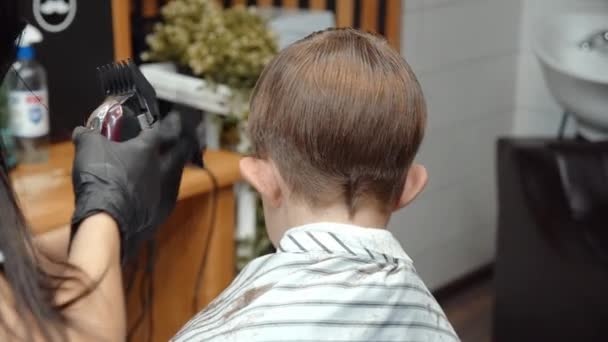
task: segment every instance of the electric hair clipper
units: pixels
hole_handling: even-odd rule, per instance
[[[121,142],[134,138],[143,130],[151,128],[161,117],[155,90],[136,65],[131,60],[113,63],[97,68],[98,74],[105,97],[104,101],[90,116],[87,122],[87,127],[96,130],[111,141]],[[182,132],[183,138],[188,140],[193,146],[192,150],[191,163],[203,167],[202,156],[197,136],[194,128],[182,122]]]
[[[108,64],[97,69],[102,88],[106,99],[90,116],[87,123],[87,127],[98,131],[110,140],[119,142],[128,140],[138,135],[141,130],[150,128],[160,117],[155,91],[136,65],[131,61]]]

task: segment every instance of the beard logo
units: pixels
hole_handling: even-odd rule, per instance
[[[65,30],[71,25],[75,17],[77,7],[76,0],[33,0],[33,13],[37,23],[39,24],[41,28],[48,32],[57,33]]]

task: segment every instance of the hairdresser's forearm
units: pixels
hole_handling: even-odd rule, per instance
[[[68,258],[68,262],[82,271],[90,280],[88,285],[94,286],[94,291],[82,300],[68,309],[68,315],[85,327],[92,337],[103,337],[109,340],[123,340],[126,333],[126,321],[124,303],[124,299],[120,261],[120,246],[119,231],[115,221],[107,214],[97,214],[83,221],[74,237]]]
[[[66,262],[68,258],[68,251],[70,243],[70,235],[71,229],[70,225],[65,225],[65,226],[58,228],[52,230],[41,234],[35,235],[34,242],[38,250],[42,252],[45,258],[48,258],[55,262]],[[98,223],[94,223],[98,219],[96,218],[85,224],[96,227]]]
[[[119,231],[115,221],[109,215],[101,213],[91,216],[83,221],[78,228],[77,232],[73,238],[68,259],[71,264],[78,267],[93,279],[99,279],[109,270],[110,266],[119,265],[120,242]]]

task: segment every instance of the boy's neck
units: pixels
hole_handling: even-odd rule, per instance
[[[292,228],[309,224],[327,222],[352,225],[369,228],[377,228],[382,229],[386,228],[390,216],[381,212],[374,208],[366,207],[358,209],[354,216],[349,215],[348,209],[342,205],[333,206],[321,208],[311,208],[307,206],[297,205],[292,205],[272,214],[271,217],[266,217],[270,235],[276,237],[275,244],[281,238],[286,231]]]
[[[319,208],[314,208],[307,205],[290,205],[286,207],[285,216],[289,227],[294,227],[312,223],[325,222],[331,222],[354,225],[363,227],[378,228],[386,228],[390,216],[380,211],[374,206],[362,206],[352,215],[344,204],[340,203],[334,205],[326,206]]]

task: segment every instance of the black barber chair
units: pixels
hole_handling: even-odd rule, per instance
[[[514,139],[503,139],[498,142],[497,154],[499,207],[497,249],[495,268],[496,297],[494,323],[494,341],[502,342],[608,341],[608,142],[596,143],[573,141]]]

